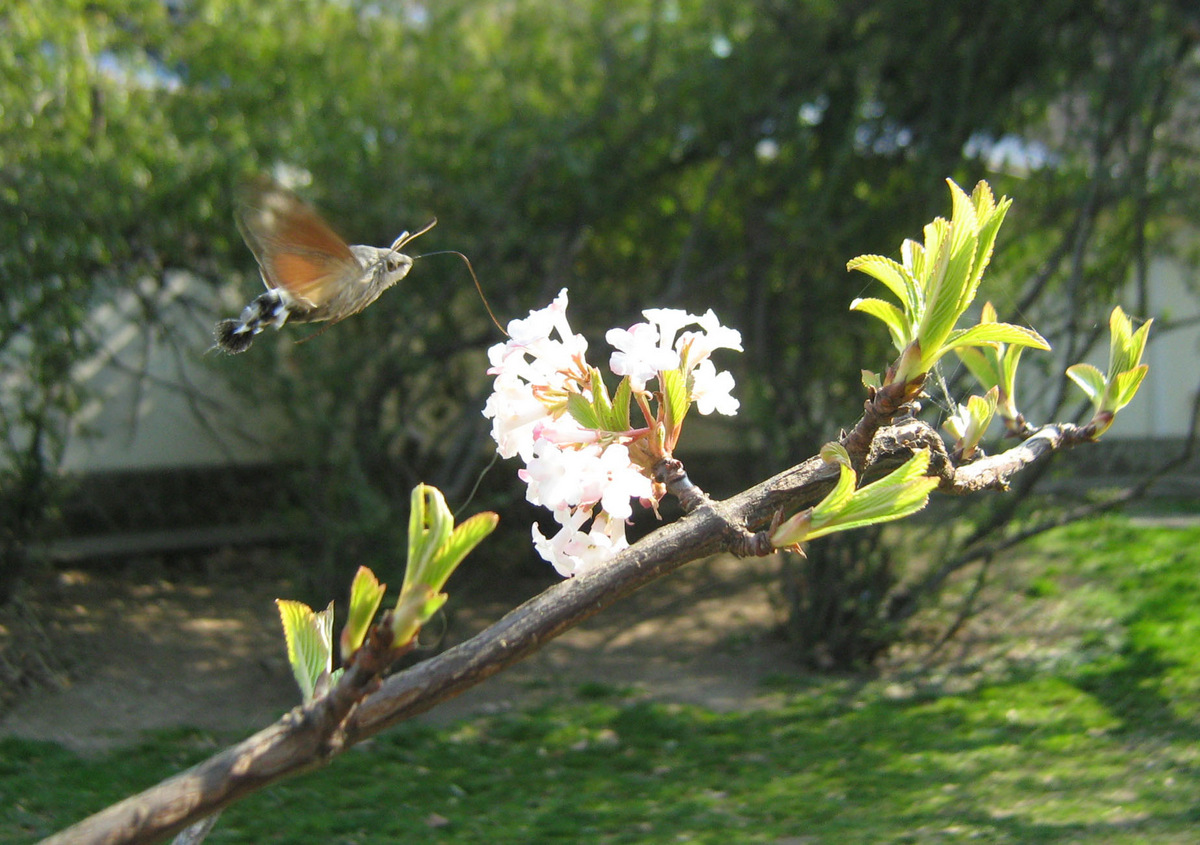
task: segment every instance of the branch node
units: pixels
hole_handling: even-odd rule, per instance
[[[664,456],[656,462],[651,469],[652,479],[665,487],[667,491],[676,497],[685,513],[690,513],[702,506],[712,504],[710,497],[700,488],[691,481],[681,461],[671,456]]]
[[[765,557],[773,553],[775,549],[771,541],[772,529],[767,529],[756,532],[752,532],[745,528],[731,526],[727,532],[727,544],[730,552],[740,558],[751,557]],[[776,525],[774,519],[772,525]]]

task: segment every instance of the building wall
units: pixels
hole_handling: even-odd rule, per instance
[[[162,331],[148,332],[142,322],[138,295],[133,291],[96,311],[95,318],[105,340],[103,351],[76,369],[94,395],[83,409],[65,455],[65,470],[81,473],[161,469],[264,462],[275,456],[269,433],[278,430],[278,422],[270,424],[270,409],[259,408],[235,395],[204,358],[212,354],[211,325],[230,308],[219,301],[210,286],[185,273],[169,273],[161,292],[154,291],[156,307],[163,320]]]

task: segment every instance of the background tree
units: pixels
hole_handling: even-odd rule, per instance
[[[1195,15],[1182,3],[1085,2],[820,4],[763,2],[439,4],[210,2],[190,4],[19,4],[5,15],[11,100],[5,155],[13,236],[35,254],[6,270],[27,303],[10,335],[55,335],[73,344],[33,365],[18,354],[10,370],[39,374],[23,408],[53,407],[60,429],[79,399],[63,364],[87,353],[91,308],[142,276],[152,291],[169,268],[187,268],[223,290],[234,309],[259,282],[232,225],[231,189],[245,175],[282,168],[309,184],[301,190],[356,242],[383,243],[437,215],[441,221],[420,248],[458,248],[472,257],[499,314],[520,314],[568,283],[576,306],[610,324],[650,303],[717,310],[747,338],[742,398],[758,434],[746,464],[757,478],[829,438],[858,403],[856,368],[885,356],[873,326],[843,308],[864,283],[844,272],[847,255],[887,249],[933,214],[939,199],[926,188],[949,174],[968,186],[986,172],[999,192],[1033,192],[1001,243],[999,311],[1078,336],[1064,345],[1075,361],[1103,320],[1089,313],[1166,241],[1166,222],[1188,213],[1195,195],[1190,116],[1179,104],[1195,84]],[[288,427],[263,438],[285,443],[296,463],[297,524],[316,529],[324,566],[312,570],[323,595],[345,567],[395,546],[394,510],[419,478],[437,484],[459,502],[483,465],[482,349],[496,338],[459,263],[445,258],[421,260],[403,287],[354,320],[354,331],[295,347],[287,335],[237,360],[215,362],[245,393],[282,408]],[[810,550],[810,565],[789,564],[792,584],[854,569],[884,592],[852,615],[868,628],[894,631],[892,594],[902,574],[870,546]],[[836,660],[866,660],[882,645],[872,633]],[[831,596],[864,594],[853,582],[822,586]],[[59,310],[40,304],[62,282]],[[805,653],[830,650],[810,640]]]

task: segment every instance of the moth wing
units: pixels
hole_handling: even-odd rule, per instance
[[[318,308],[335,295],[340,284],[361,274],[362,266],[343,239],[309,206],[292,193],[271,180],[261,177],[248,183],[240,193],[236,216],[238,227],[260,266],[266,286],[281,288],[313,308]]]

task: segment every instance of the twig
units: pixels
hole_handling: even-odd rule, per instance
[[[159,841],[274,781],[323,765],[341,751],[468,689],[541,648],[551,640],[631,593],[687,563],[723,551],[747,551],[738,538],[772,522],[780,514],[816,504],[834,484],[839,470],[816,456],[728,500],[711,501],[705,495],[693,511],[676,522],[658,529],[605,565],[555,585],[514,610],[479,635],[427,661],[378,682],[383,663],[372,650],[355,660],[332,693],[191,769],[115,805],[46,840],[47,845],[70,843],[141,843]],[[942,471],[953,493],[1006,482],[1009,476],[1066,442],[1062,434],[1043,429],[1034,443],[957,470],[950,466],[936,431],[916,419],[881,430],[877,412],[873,421],[855,428],[860,434],[873,425],[877,433],[866,453],[870,474],[880,472],[917,448],[940,448]]]

